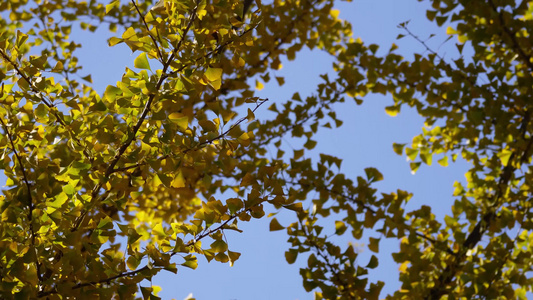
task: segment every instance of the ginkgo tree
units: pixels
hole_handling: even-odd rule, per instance
[[[270,4],[256,0],[243,18],[244,5],[240,1],[166,0],[154,7],[155,3],[131,1],[96,2],[7,0],[0,3],[0,76],[1,166],[7,179],[0,204],[0,296],[6,298],[156,298],[154,289],[141,283],[161,272],[176,272],[180,267],[197,268],[197,257],[232,264],[241,255],[225,237],[226,230],[240,231],[239,224],[266,217],[264,208],[294,211],[294,223],[284,225],[272,217],[270,230],[286,230],[289,240],[286,261],[292,263],[305,253],[307,267],[301,269],[304,288],[325,299],[378,299],[384,283],[370,279],[367,271],[378,266],[380,240],[395,239],[401,245],[394,255],[402,287],[388,298],[415,299],[525,298],[532,287],[532,173],[533,39],[533,2],[504,0],[434,0],[426,15],[452,37],[460,56],[447,60],[411,32],[407,23],[399,25],[405,32],[397,38],[415,38],[428,49],[410,60],[398,55],[395,44],[383,55],[378,55],[378,46],[353,37],[350,23],[339,19],[331,0],[275,0]],[[376,168],[366,168],[363,177],[351,178],[339,171],[342,159],[321,153],[315,161],[305,155],[317,145],[315,135],[320,127],[341,127],[332,105],[349,100],[359,105],[370,92],[391,95],[394,103],[385,110],[395,116],[403,105],[416,110],[426,124],[410,144],[393,144],[394,151],[409,158],[413,171],[435,159],[444,166],[460,157],[470,163],[466,186],[456,182],[452,214],[438,221],[428,204],[408,212],[404,208],[411,195],[408,191],[380,194],[372,184],[384,178]],[[295,94],[291,99],[265,100],[256,96],[250,79],[268,83],[272,72],[281,68],[281,59],[293,60],[303,47],[323,51],[334,56],[333,75],[323,75],[315,91]],[[78,62],[76,50],[82,46],[70,37],[74,26],[91,31],[104,27],[114,34],[108,45],[128,48],[134,53],[133,68],[126,68],[120,80],[98,93]],[[375,253],[368,262],[360,262],[354,245],[338,246],[319,223],[323,218],[333,218],[335,234],[361,240],[365,232],[377,233],[366,242],[368,250]],[[290,153],[283,151],[284,137],[302,140],[302,147]],[[259,117],[267,109],[275,113],[273,118]],[[280,86],[286,79],[274,77]],[[234,196],[221,199],[229,190]]]

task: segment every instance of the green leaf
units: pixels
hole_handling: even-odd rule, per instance
[[[134,66],[137,68],[142,69],[146,69],[150,70],[150,66],[148,61],[146,53],[142,52],[134,61]]]
[[[133,256],[129,256],[126,262],[127,265],[130,270],[136,270],[139,265],[141,261],[137,259],[137,258]],[[129,241],[128,244],[130,244]]]
[[[183,258],[186,260],[185,262],[180,265],[184,266],[193,269],[193,270],[197,268],[198,264],[197,262],[197,258],[195,256],[191,255],[187,255],[187,256]]]
[[[238,198],[230,198],[226,200],[226,204],[231,214],[233,214],[238,211],[244,207],[244,204],[242,200]]]
[[[215,240],[210,246],[212,250],[218,253],[223,252],[225,252],[228,248],[227,244],[224,241],[220,240]]]
[[[311,150],[315,148],[317,144],[317,142],[313,140],[309,139],[308,139],[306,143],[304,145],[305,148],[309,150]]]
[[[16,39],[16,44],[17,48],[21,48],[24,44],[28,38],[28,35],[27,35],[23,33],[19,30],[17,30]]]
[[[111,218],[107,217],[105,217],[100,220],[97,227],[99,229],[112,229],[113,227],[113,220]]]
[[[105,99],[109,102],[114,102],[116,98],[116,96],[122,94],[122,90],[117,87],[109,85],[106,89],[104,93],[104,95]]]

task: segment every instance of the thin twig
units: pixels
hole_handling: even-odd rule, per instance
[[[135,1],[136,0],[131,0],[131,1],[137,12],[140,18],[146,29],[148,34],[152,40],[157,50],[159,58],[161,59],[161,63],[163,59],[163,57],[161,51],[157,42],[150,32],[150,30],[145,18],[141,12]],[[157,29],[156,27],[156,31],[157,33]]]
[[[196,151],[201,149],[205,146],[210,144],[217,140],[223,139],[230,132],[237,127],[248,118],[246,117],[242,117],[228,129],[217,136],[206,141],[201,142],[193,147],[185,149],[178,154],[177,155],[181,154],[185,154],[192,151]],[[140,162],[133,165],[114,169],[112,173],[125,171],[139,167],[147,164],[147,162]],[[264,103],[268,101],[268,99],[263,99],[265,100],[260,101],[252,111],[254,112]],[[171,154],[167,154],[156,159],[160,161],[164,160],[172,156]]]
[[[72,289],[79,289],[83,287],[91,286],[95,286],[99,284],[105,283],[109,283],[114,280],[124,277],[130,277],[134,276],[143,271],[150,269],[151,268],[147,265],[143,267],[134,271],[124,272],[111,277],[102,279],[100,280],[83,283],[79,283],[72,287]],[[219,230],[224,230],[225,226],[236,218],[243,213],[250,211],[252,208],[260,204],[259,202],[251,207],[235,213],[229,217],[229,219],[225,221],[218,226],[203,233],[195,236],[195,238],[186,244],[185,247],[190,247],[199,241]],[[44,297],[49,295],[58,293],[57,289],[53,289],[53,290],[46,292],[39,293],[39,297]],[[169,257],[173,257],[181,252],[173,252]]]
[[[5,132],[10,142],[13,153],[17,160],[21,171],[23,176],[23,180],[26,187],[26,191],[28,195],[28,201],[27,205],[29,209],[28,212],[27,217],[29,225],[31,244],[36,255],[35,259],[36,261],[37,276],[40,284],[42,279],[40,268],[41,265],[38,259],[38,255],[37,250],[35,247],[35,239],[36,235],[33,228],[33,218],[32,218],[34,206],[33,199],[31,192],[31,184],[29,183],[27,173],[20,156],[17,151],[14,143],[12,134],[9,132],[7,124],[4,121],[3,117],[0,117],[0,121]]]

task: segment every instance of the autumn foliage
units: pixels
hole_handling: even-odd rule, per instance
[[[532,176],[533,105],[533,1],[493,0],[434,0],[426,16],[451,37],[460,55],[449,60],[418,39],[427,50],[408,59],[397,54],[395,44],[383,55],[378,55],[377,46],[354,38],[350,23],[339,19],[332,0],[276,0],[266,3],[256,0],[242,19],[243,3],[236,0],[167,0],[155,7],[147,1],[43,1],[7,0],[0,3],[0,76],[1,168],[7,178],[0,203],[0,297],[4,299],[66,299],[156,298],[154,288],[139,283],[162,272],[175,272],[180,268],[197,268],[197,257],[233,264],[241,255],[223,235],[228,230],[240,231],[239,224],[267,217],[264,210],[294,210],[293,224],[282,224],[272,217],[270,230],[286,230],[288,237],[287,263],[294,263],[299,256],[307,259],[307,267],[301,270],[304,288],[322,299],[378,299],[384,283],[368,277],[368,270],[378,266],[380,240],[395,239],[401,247],[394,255],[402,288],[387,297],[394,299],[524,299],[532,288],[533,244]],[[318,144],[314,137],[319,127],[342,127],[332,105],[347,101],[359,105],[369,93],[382,93],[395,101],[386,111],[393,116],[403,107],[415,109],[425,120],[425,126],[410,144],[393,144],[394,151],[409,158],[412,171],[435,160],[444,166],[460,157],[470,164],[466,186],[456,182],[452,214],[439,221],[431,211],[431,202],[410,212],[403,209],[411,196],[408,190],[382,194],[372,184],[384,178],[376,168],[365,168],[363,177],[354,178],[340,170],[341,159],[322,153],[316,161],[305,155]],[[108,45],[131,48],[134,68],[126,68],[122,77],[98,94],[75,54],[81,45],[70,37],[73,27],[92,31],[104,27],[114,34]],[[261,99],[251,81],[285,83],[282,77],[270,78],[271,71],[281,69],[281,59],[294,59],[303,48],[323,51],[334,57],[334,76],[323,75],[316,90],[297,93],[290,99]],[[361,242],[374,254],[369,261],[357,260],[358,252],[354,245],[337,245],[316,221],[332,217],[336,234],[360,240],[367,231],[374,236]],[[282,146],[286,137],[300,139],[303,146],[289,154]],[[419,39],[405,22],[401,38]],[[276,114],[271,118],[261,116],[267,110]]]

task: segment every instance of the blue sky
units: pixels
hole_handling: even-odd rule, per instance
[[[430,205],[440,220],[449,211],[454,199],[452,195],[454,181],[464,181],[464,173],[469,166],[462,161],[444,168],[435,163],[432,167],[422,166],[416,174],[412,175],[406,158],[396,155],[392,149],[392,142],[410,143],[412,138],[421,132],[423,121],[415,111],[403,107],[399,116],[391,117],[385,113],[384,107],[392,104],[391,96],[369,95],[361,106],[356,106],[352,100],[336,106],[337,115],[344,123],[343,127],[333,130],[321,129],[317,137],[318,145],[309,155],[316,158],[320,152],[343,158],[341,171],[353,179],[364,173],[365,167],[375,167],[383,173],[385,180],[376,185],[382,193],[401,189],[415,193],[406,210],[412,210],[423,204]],[[164,299],[185,299],[191,292],[196,299],[224,300],[237,299],[313,299],[313,294],[304,291],[298,269],[307,262],[302,257],[292,266],[285,262],[284,253],[288,246],[285,231],[268,232],[269,218],[239,225],[243,233],[227,232],[230,250],[243,253],[233,267],[215,262],[208,263],[200,257],[198,270],[180,268],[177,275],[170,273],[161,273],[151,282],[164,288],[158,295]],[[387,0],[356,0],[350,3],[340,1],[336,7],[340,12],[340,18],[352,21],[354,37],[360,37],[366,43],[377,43],[385,52],[393,42],[400,46],[399,50],[407,59],[414,53],[423,53],[425,48],[409,36],[397,42],[395,37],[403,31],[396,26],[400,23],[411,19],[409,28],[423,39],[433,32],[437,35],[428,43],[437,50],[446,38],[445,27],[439,28],[427,21],[424,14],[429,2]],[[108,34],[104,28],[94,33],[78,32],[71,37],[84,45],[78,52],[83,72],[92,74],[95,88],[103,93],[106,86],[119,80],[126,66],[132,67],[136,56],[123,44],[111,48],[107,46]],[[321,74],[332,73],[331,65],[333,58],[322,52],[303,50],[293,62],[283,61],[283,69],[277,73],[285,77],[286,83],[282,88],[271,82],[257,95],[277,101],[289,100],[293,93],[299,91],[304,96],[306,91],[313,92]],[[398,248],[398,240],[381,240],[380,266],[369,274],[370,281],[383,280],[386,284],[382,296],[399,288],[397,266],[389,255]],[[339,243],[344,247],[349,242],[366,244],[368,236],[379,237],[370,233],[361,240],[339,239]],[[365,266],[370,256],[369,251],[361,246],[362,253],[357,260]],[[277,217],[285,226],[293,216],[291,212],[281,212]],[[453,48],[454,41],[450,41],[440,48],[441,54]],[[255,115],[258,120],[269,113],[258,110]],[[324,221],[334,223],[334,219]]]

